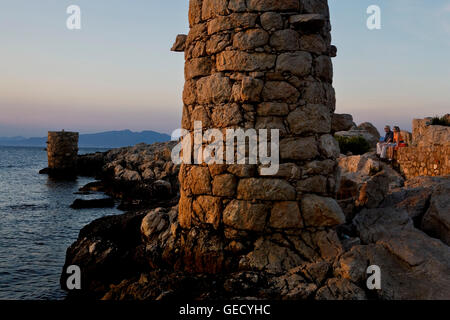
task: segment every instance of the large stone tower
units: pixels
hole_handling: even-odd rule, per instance
[[[181,197],[179,208],[179,220],[181,228],[188,232],[193,229],[213,230],[223,244],[223,250],[235,256],[248,254],[238,262],[244,268],[274,269],[294,267],[304,260],[313,260],[314,252],[305,252],[326,242],[328,247],[321,250],[333,251],[328,230],[344,221],[343,213],[334,199],[337,185],[337,171],[336,158],[339,154],[339,147],[331,134],[331,121],[335,108],[335,94],[332,84],[333,71],[331,59],[336,53],[336,49],[331,43],[329,12],[327,0],[190,0],[189,20],[191,29],[187,37],[180,37],[174,50],[185,51],[185,86],[183,96],[184,104],[182,126],[193,134],[195,121],[202,121],[204,128],[280,129],[280,170],[275,176],[262,176],[260,165],[182,165],[180,173]],[[263,263],[257,258],[270,256],[271,249],[293,261],[284,267],[275,261]],[[278,251],[266,242],[279,243],[283,248]]]

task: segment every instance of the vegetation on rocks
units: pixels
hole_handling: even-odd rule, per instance
[[[450,119],[447,114],[447,116],[446,116],[441,117],[437,116],[431,119],[431,125],[450,126]]]
[[[338,141],[340,147],[341,153],[346,154],[350,152],[354,155],[361,155],[366,153],[370,151],[371,147],[367,140],[360,136],[348,137],[340,136],[336,136],[336,140]]]

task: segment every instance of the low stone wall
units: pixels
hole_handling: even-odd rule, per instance
[[[397,155],[397,162],[401,171],[408,179],[419,176],[443,176],[450,175],[450,143],[442,145],[415,147],[399,148]]]

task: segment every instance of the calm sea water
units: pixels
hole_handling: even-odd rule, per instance
[[[68,207],[77,197],[86,199],[103,197],[102,193],[86,196],[75,195],[79,188],[94,180],[87,178],[80,178],[76,181],[55,181],[50,179],[45,175],[39,175],[38,171],[47,166],[47,156],[43,148],[30,148],[0,147],[0,299],[63,299],[66,295],[59,287],[59,277],[64,263],[66,250],[76,239],[81,228],[96,219],[106,215],[111,215],[121,213],[116,209],[73,210]],[[97,151],[92,149],[81,149],[80,154]]]

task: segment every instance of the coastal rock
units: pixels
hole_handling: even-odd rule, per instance
[[[380,162],[372,152],[364,155],[358,156],[343,157],[339,158],[340,180],[337,198],[345,213],[348,219],[353,218],[354,213],[363,208],[375,208],[381,205],[392,188],[403,186],[404,180],[400,175],[387,165]]]
[[[114,199],[110,198],[107,198],[103,199],[98,199],[88,200],[80,199],[76,199],[70,207],[73,209],[80,209],[101,208],[111,208],[115,206],[115,202]]]
[[[430,199],[430,205],[428,210],[425,214],[422,220],[421,228],[428,234],[441,240],[445,243],[450,246],[450,183],[446,184],[443,184],[437,187],[433,192]]]
[[[382,209],[363,210],[355,219],[354,223],[363,243],[372,245],[360,250],[367,250],[361,254],[365,261],[380,266],[381,270],[389,270],[382,282],[382,290],[377,292],[380,298],[385,299],[405,300],[416,299],[448,299],[450,295],[450,281],[446,275],[450,272],[450,248],[438,240],[432,238],[415,228],[406,211],[382,208]],[[351,250],[359,250],[357,246]]]
[[[150,203],[159,203],[164,202],[173,204],[176,200],[177,191],[179,188],[178,175],[180,167],[171,163],[171,151],[177,142],[168,142],[166,143],[158,143],[151,145],[143,144],[139,144],[135,146],[115,149],[102,153],[83,155],[79,156],[78,164],[79,162],[78,170],[87,172],[101,180],[98,188],[93,188],[95,185],[89,184],[80,190],[82,191],[100,191],[104,192],[108,195],[122,200],[121,208],[145,207]]]

